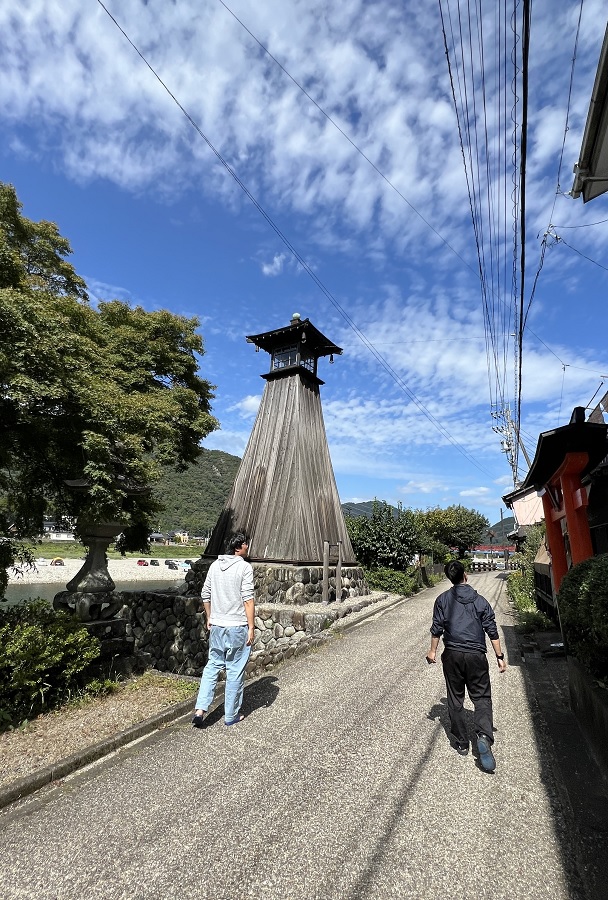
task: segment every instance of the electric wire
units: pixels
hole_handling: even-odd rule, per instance
[[[235,20],[250,36],[256,42],[260,48],[280,69],[290,80],[307,98],[321,114],[349,143],[353,148],[373,169],[384,181],[411,209],[422,221],[442,242],[447,248],[451,250],[472,273],[478,275],[470,264],[407,198],[350,136],[271,52],[223,0],[217,0]]]
[[[385,182],[465,265],[483,282],[483,273],[475,270],[402,193],[335,120],[291,73],[246,24],[223,0],[218,0],[224,8],[262,50],[306,97],[329,123],[350,143],[353,148],[374,170]],[[519,0],[515,1],[511,22],[514,44],[511,56],[514,72],[511,82],[513,101],[511,117],[513,122],[512,194],[513,208],[513,228],[515,233],[518,226],[518,183],[516,175],[517,149],[516,137],[518,124],[515,113],[518,101],[517,88],[517,59],[516,48],[518,36],[514,23],[516,19]],[[503,121],[507,122],[507,23],[508,19],[507,0],[499,0],[497,7],[497,19],[499,19],[501,2],[503,10],[503,23],[504,47],[502,55],[504,73],[502,87],[504,99],[503,106],[504,112]],[[492,292],[492,296],[497,298],[506,327],[502,331],[510,338],[511,332],[508,326],[514,314],[510,306],[501,299],[500,285],[497,293]],[[503,342],[503,362],[502,389],[499,393],[504,406],[506,391],[506,372],[509,344],[508,340]],[[512,294],[516,294],[518,282],[516,257],[518,242],[515,234],[513,246]],[[497,354],[492,347],[491,327],[486,334],[487,347],[486,351],[488,372],[490,368],[490,357]],[[559,356],[529,327],[527,331],[561,362]],[[506,176],[503,180],[505,194],[504,207],[505,224],[504,229],[506,248],[506,203],[507,183]],[[479,235],[479,220],[472,211],[475,234]],[[507,147],[504,141],[504,153],[503,172],[507,173]],[[474,193],[474,189],[469,183],[468,169],[464,167],[468,186]],[[489,374],[491,405],[496,405],[492,400],[492,386]],[[482,287],[484,294],[484,303],[487,308],[487,291]],[[479,1],[479,17],[481,14],[481,0]],[[462,85],[460,91],[462,101]]]
[[[515,311],[504,295],[509,284],[512,293],[517,282],[518,263],[514,250],[507,275],[510,243],[518,244],[518,232],[514,227],[511,235],[508,220],[508,174],[511,169],[513,218],[517,221],[517,212],[519,176],[512,172],[518,158],[515,138],[507,135],[508,107],[509,26],[513,33],[514,48],[510,56],[514,74],[511,80],[513,103],[511,117],[514,133],[517,128],[517,31],[513,26],[516,16],[509,17],[506,0],[494,4],[493,28],[485,29],[483,0],[439,0],[439,11],[449,80],[468,195],[469,208],[478,262],[491,416],[503,423],[493,428],[504,435],[510,426],[507,397],[507,371]],[[509,165],[509,138],[514,144]],[[494,103],[494,121],[490,117],[490,102]]]
[[[535,296],[538,279],[543,268],[547,246],[547,240],[555,227],[552,223],[558,195],[562,194],[560,181],[566,137],[569,130],[569,123],[575,67],[577,58],[577,52],[582,16],[584,0],[580,0],[577,25],[575,34],[573,54],[571,62],[565,123],[558,165],[557,179],[549,221],[541,242],[540,257],[525,315],[521,324],[521,334],[525,330],[530,310]],[[571,227],[587,227],[583,226],[568,226]]]
[[[576,225],[562,225],[552,224],[550,227],[561,230],[568,229],[575,229],[588,227],[592,227],[606,223],[608,219],[605,219],[598,222],[590,223],[584,223]]]
[[[597,266],[605,271],[608,271],[608,268],[575,248],[561,237],[556,236],[558,242],[563,244],[583,258]]]
[[[219,161],[228,172],[268,224],[313,281],[344,319],[359,339],[394,381],[438,431],[473,465],[489,477],[493,477],[450,433],[413,392],[378,351],[374,345],[361,330],[278,226],[253,195],[235,171],[216,148],[148,61],[116,19],[101,0],[97,1],[137,54]]]
[[[518,356],[518,370],[516,390],[515,429],[519,435],[521,420],[522,375],[523,351],[525,282],[526,250],[526,176],[527,154],[527,124],[529,73],[529,56],[531,17],[530,0],[523,0],[522,43],[522,114],[520,152],[520,288],[519,315],[519,328],[517,334]],[[518,458],[516,453],[516,472]]]

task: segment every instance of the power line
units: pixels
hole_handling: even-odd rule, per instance
[[[410,208],[444,244],[449,249],[476,275],[475,270],[461,255],[405,196],[367,155],[335,120],[314,98],[306,89],[282,64],[223,0],[217,0],[235,20],[250,36],[267,55],[308,99],[323,116],[332,124],[354,149],[374,170],[386,183]]]
[[[307,98],[321,114],[350,144],[353,148],[373,169],[384,181],[419,217],[480,281],[484,290],[484,276],[482,268],[476,271],[401,192],[357,144],[350,136],[273,54],[245,23],[223,0],[218,1],[260,48]],[[497,297],[503,308],[502,318],[506,326],[502,333],[508,338],[512,331],[508,328],[512,310],[499,294],[490,287],[490,294]],[[490,366],[490,346],[494,345],[491,322],[486,331],[488,377]],[[513,115],[514,135],[517,129],[515,111],[518,100],[516,74],[511,82],[514,98]],[[506,111],[506,38],[507,4],[505,0],[504,5],[504,20],[505,50],[503,54],[505,73],[504,97]],[[514,292],[517,287],[517,269],[515,255],[517,248],[517,238],[516,233],[513,245],[514,258],[512,282]],[[504,369],[501,395],[504,403],[504,380],[506,376],[506,361],[509,340],[503,341],[503,361]],[[528,332],[533,336],[562,363],[560,357],[529,327]],[[518,220],[516,198],[519,184],[514,180],[514,225],[516,229]],[[474,229],[477,238],[479,217],[472,212]],[[515,46],[518,39],[517,31],[512,24]],[[512,55],[512,61],[517,73],[515,48]],[[484,294],[484,310],[487,309],[487,290]],[[504,149],[505,156],[504,171],[506,174],[506,142]],[[517,161],[515,137],[514,138],[515,156],[513,162]],[[465,176],[469,185],[467,168],[465,162]],[[492,403],[492,385],[490,380],[490,399]],[[496,351],[494,347],[494,353],[497,370]],[[462,86],[460,92],[462,102]],[[506,192],[506,176],[504,182]]]
[[[584,223],[577,225],[569,225],[569,226],[553,224],[548,227],[561,230],[568,229],[573,229],[589,227],[593,227],[608,222],[608,218],[594,223]]]
[[[434,416],[393,369],[343,308],[291,242],[257,200],[237,174],[216,148],[155,70],[101,0],[96,0],[144,63],[217,158],[243,191],[258,211],[318,287],[345,320],[361,341],[400,388],[443,436],[472,464],[489,477],[493,477],[491,473],[475,460],[469,453]]]
[[[599,263],[575,248],[562,238],[557,236],[556,237],[558,242],[563,244],[568,247],[580,256],[597,266],[605,271],[608,271],[608,267],[605,266]]]
[[[522,116],[520,158],[520,238],[521,246],[520,281],[519,326],[517,335],[518,353],[518,372],[516,390],[516,408],[515,427],[518,434],[521,421],[522,365],[523,350],[524,314],[526,248],[526,181],[527,147],[527,125],[529,70],[529,57],[531,14],[530,0],[523,0],[522,47]],[[517,455],[516,457],[516,472],[517,470]]]

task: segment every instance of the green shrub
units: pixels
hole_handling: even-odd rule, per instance
[[[0,727],[5,727],[37,714],[61,703],[86,684],[86,669],[99,656],[100,644],[75,618],[51,609],[43,600],[0,610]]]
[[[506,586],[507,594],[514,606],[519,630],[525,632],[530,632],[555,628],[555,623],[537,608],[534,578],[534,562],[538,549],[545,537],[545,526],[535,526],[528,531],[523,549],[512,557],[512,561],[517,565],[517,569],[508,573]]]
[[[563,578],[557,598],[562,628],[570,651],[596,678],[605,679],[608,675],[608,554],[603,554],[582,562],[571,568]]]
[[[398,571],[390,568],[381,567],[365,570],[365,577],[370,587],[375,590],[381,590],[401,595],[408,596],[418,591],[420,586],[418,573]]]

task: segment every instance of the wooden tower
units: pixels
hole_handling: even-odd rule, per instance
[[[213,533],[205,554],[207,558],[223,553],[227,539],[235,529],[244,529],[251,537],[248,557],[252,563],[267,563],[285,566],[317,566],[322,564],[325,541],[335,549],[340,542],[342,565],[357,566],[345,524],[328,449],[319,389],[324,382],[317,377],[317,363],[321,357],[339,355],[342,351],[307,320],[295,313],[288,326],[264,333],[247,337],[247,341],[270,354],[270,370],[262,376],[266,383],[259,411],[230,495]]]

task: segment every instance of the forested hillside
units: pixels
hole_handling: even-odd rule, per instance
[[[213,528],[231,489],[241,458],[220,451],[203,449],[198,461],[181,474],[168,469],[160,482],[154,487],[154,494],[166,508],[159,516],[157,525],[159,531],[178,530],[188,531],[192,535],[206,534]]]
[[[515,520],[513,516],[509,516],[496,523],[489,528],[484,537],[484,543],[504,544],[508,544],[509,540],[506,535],[515,528]]]

